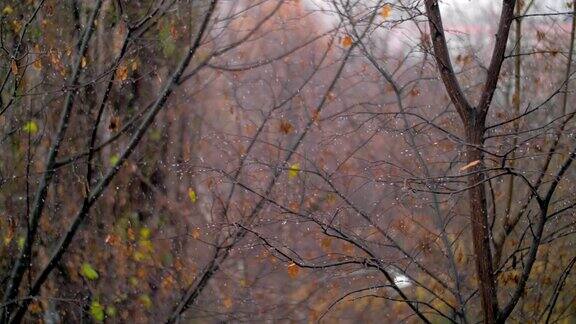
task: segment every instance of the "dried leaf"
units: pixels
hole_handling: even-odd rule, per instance
[[[280,131],[285,134],[289,134],[293,129],[293,127],[291,123],[285,120],[282,120],[280,123]]]
[[[322,248],[326,250],[330,249],[332,243],[332,239],[329,237],[324,237],[323,239],[322,237],[320,244]]]
[[[120,65],[116,71],[116,76],[117,80],[122,81],[126,80],[128,77],[128,67],[125,65]]]
[[[223,305],[226,309],[230,309],[233,305],[233,301],[232,298],[228,297],[226,297],[223,301]]]
[[[480,163],[480,160],[476,160],[472,162],[471,162],[460,168],[460,171],[464,171],[477,165]]]
[[[19,71],[18,66],[15,60],[12,60],[10,65],[12,74],[17,76]]]
[[[293,279],[295,279],[298,275],[300,270],[298,266],[294,263],[290,263],[287,268],[288,275]]]
[[[35,60],[32,65],[33,65],[34,69],[38,70],[39,72],[42,68],[42,63],[41,58],[40,60],[39,58]]]
[[[192,230],[192,234],[191,234],[193,238],[197,240],[198,239],[201,237],[201,230],[199,228],[195,228]]]
[[[120,120],[119,116],[114,116],[110,118],[110,123],[109,121],[108,129],[113,132],[117,130],[119,128],[120,124]]]
[[[353,44],[353,40],[351,36],[347,35],[342,39],[342,45],[345,47],[349,47]]]
[[[385,4],[382,8],[380,12],[380,16],[384,18],[384,19],[389,18],[392,12],[392,6],[389,4]]]

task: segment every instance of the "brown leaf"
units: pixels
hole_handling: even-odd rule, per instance
[[[119,128],[120,124],[120,120],[119,116],[113,116],[110,120],[110,122],[108,128],[109,130],[113,132],[115,131]]]
[[[280,131],[285,134],[289,134],[293,129],[293,127],[291,123],[285,120],[282,120],[280,123]]]
[[[12,60],[10,67],[11,67],[11,71],[13,75],[18,75],[19,70],[18,67],[18,66],[15,60]]]
[[[298,275],[300,270],[298,266],[294,263],[292,263],[288,265],[287,270],[289,276],[293,279],[295,279]]]
[[[121,65],[116,71],[116,77],[119,81],[123,81],[127,79],[128,75],[128,67],[124,65]]]

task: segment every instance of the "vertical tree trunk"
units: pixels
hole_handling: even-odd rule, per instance
[[[487,210],[487,205],[484,181],[485,177],[483,171],[481,147],[483,143],[484,126],[483,122],[479,123],[474,119],[466,126],[467,140],[469,145],[466,150],[467,160],[468,163],[480,162],[473,167],[467,170],[471,174],[468,176],[469,194],[469,206],[472,230],[472,234],[475,258],[475,263],[480,296],[484,313],[484,323],[495,323],[497,318],[498,308],[496,289],[493,267],[492,254],[490,248],[490,239]]]

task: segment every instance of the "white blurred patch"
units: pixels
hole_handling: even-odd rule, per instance
[[[412,284],[409,278],[401,274],[396,274],[393,279],[394,282],[398,288],[405,288],[411,286]]]

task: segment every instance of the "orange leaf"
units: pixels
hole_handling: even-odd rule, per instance
[[[345,47],[349,47],[353,44],[353,40],[351,36],[347,35],[342,39],[342,45]]]
[[[223,305],[226,309],[230,309],[233,305],[233,301],[232,298],[228,297],[226,297],[223,301]]]
[[[300,270],[298,266],[294,263],[292,263],[288,265],[287,270],[289,276],[293,279],[295,279],[298,275]]]
[[[192,231],[192,237],[197,240],[198,239],[200,238],[201,234],[201,230],[198,228],[194,228]]]
[[[380,16],[386,19],[387,18],[391,15],[392,10],[392,6],[389,4],[385,4],[382,8],[380,12]]]
[[[116,72],[116,77],[119,81],[123,81],[127,79],[128,75],[128,67],[124,65],[123,65],[119,67],[118,68]]]

